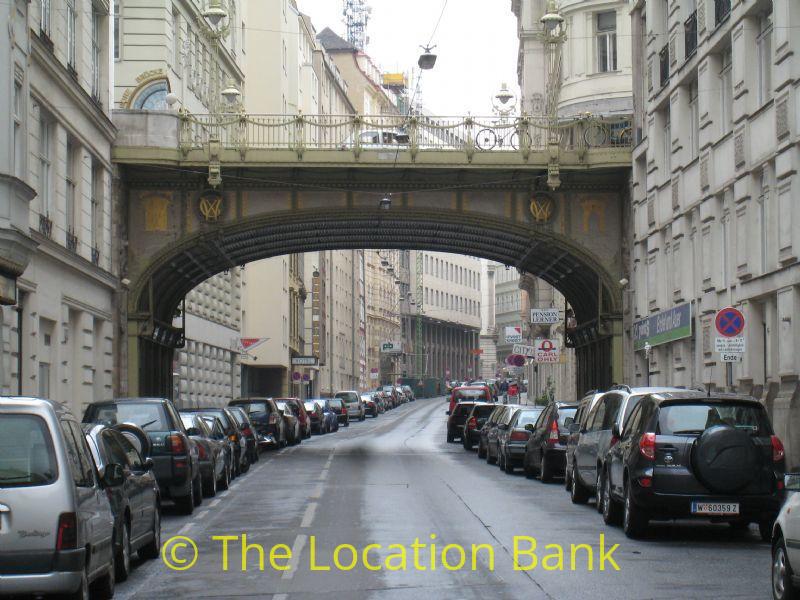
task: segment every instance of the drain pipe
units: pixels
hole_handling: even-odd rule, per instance
[[[23,362],[23,333],[22,329],[23,319],[23,308],[20,300],[15,308],[17,315],[17,340],[18,344],[17,359],[18,391],[17,392],[18,396],[22,396],[22,384],[23,376],[22,372]]]

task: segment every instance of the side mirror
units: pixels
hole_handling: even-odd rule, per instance
[[[502,430],[506,430],[508,429],[508,425],[504,423],[502,423],[498,425],[498,429]]]
[[[154,462],[152,458],[148,457],[144,460],[144,466],[145,470],[149,471],[153,470],[154,466]]]
[[[786,491],[800,491],[800,473],[786,473],[784,476],[784,486]]]
[[[529,423],[524,426],[525,431],[534,432],[534,424],[530,423]]]
[[[446,412],[446,415],[451,415],[451,411],[449,410],[444,411]]]
[[[106,465],[102,479],[103,483],[106,487],[115,487],[123,484],[124,480],[124,474],[123,467],[119,464],[115,463],[111,463]]]
[[[188,436],[201,436],[200,431],[197,427],[191,427],[186,430]]]
[[[621,433],[619,425],[615,423],[612,427],[612,436],[618,439],[621,438]]]

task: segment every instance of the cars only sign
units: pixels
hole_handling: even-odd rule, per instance
[[[535,350],[534,361],[537,363],[558,363],[560,360],[560,356],[559,339],[537,339],[534,344]]]

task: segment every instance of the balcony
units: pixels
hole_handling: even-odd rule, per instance
[[[697,11],[694,11],[684,23],[685,47],[685,59],[688,60],[693,55],[694,55],[697,49],[698,39],[698,34]]]
[[[731,0],[714,0],[715,8],[715,27],[717,27],[727,19],[730,14],[731,10]]]
[[[93,247],[91,251],[91,259],[92,263],[96,266],[99,266],[100,258],[100,253],[99,248],[95,247]]]
[[[670,76],[669,53],[668,45],[665,45],[659,52],[660,87],[664,87],[668,83]]]
[[[52,232],[53,223],[49,216],[40,214],[39,217],[39,232],[47,238],[51,238]]]
[[[72,230],[68,230],[66,237],[66,245],[68,250],[77,254],[79,242],[78,237],[77,237]]]

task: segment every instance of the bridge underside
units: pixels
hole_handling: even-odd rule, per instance
[[[335,249],[410,249],[460,253],[498,261],[545,280],[561,292],[573,308],[580,328],[569,336],[578,351],[579,389],[607,385],[622,374],[621,331],[621,224],[626,172],[617,171],[565,174],[558,194],[538,191],[545,174],[540,171],[510,172],[426,171],[399,169],[352,169],[338,175],[329,170],[293,169],[225,170],[223,193],[209,196],[205,172],[184,170],[171,182],[168,169],[126,166],[121,186],[129,211],[128,277],[132,282],[128,305],[130,394],[170,396],[174,339],[166,343],[152,330],[167,331],[180,302],[191,289],[217,273],[249,262],[286,254]],[[204,199],[218,201],[218,215],[198,209]],[[392,200],[388,210],[378,207],[385,196]]]

